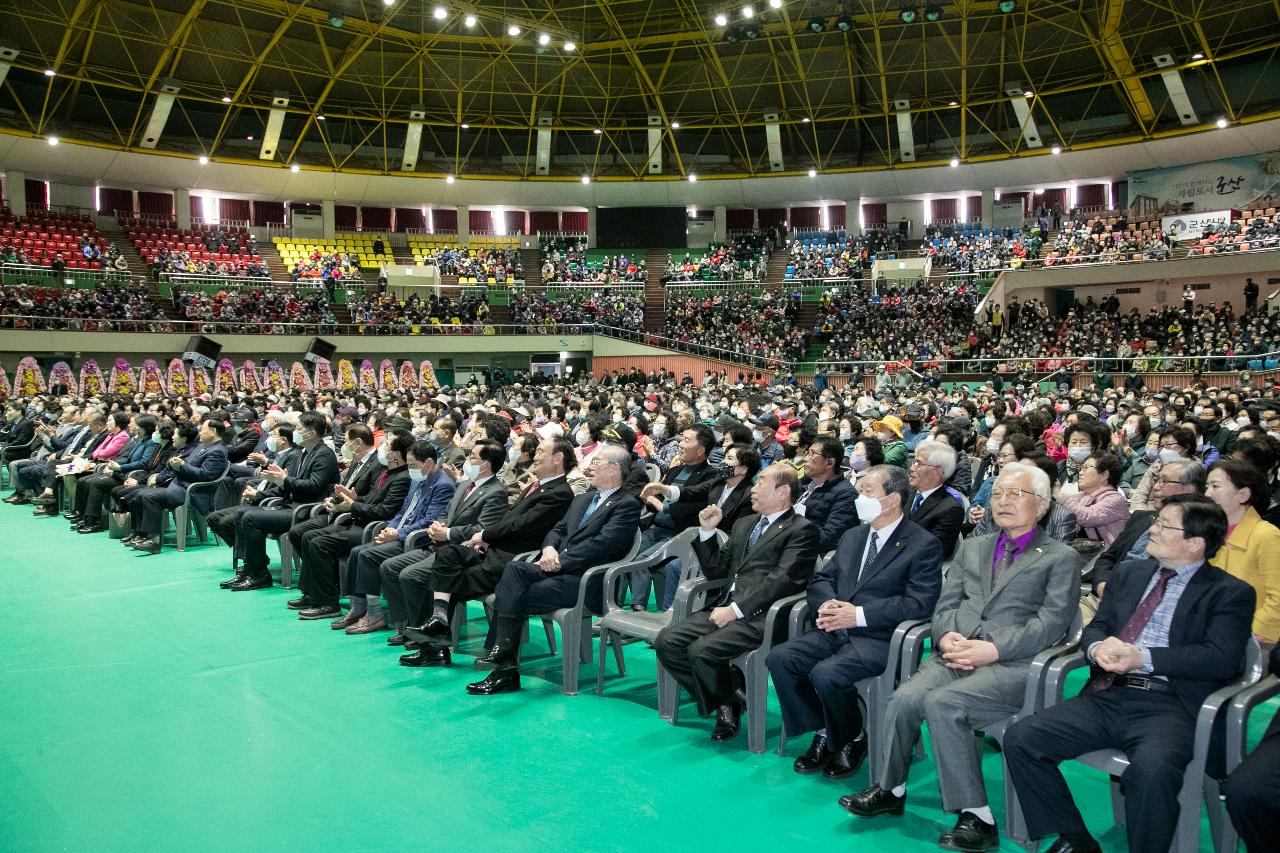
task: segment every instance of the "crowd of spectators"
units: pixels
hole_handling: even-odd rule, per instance
[[[559,292],[544,292],[516,291],[511,294],[509,304],[513,325],[526,328],[530,334],[550,334],[568,330],[575,333],[586,327],[598,325],[635,330],[644,327],[644,294],[639,288],[574,288]]]
[[[784,291],[749,292],[744,290],[692,296],[668,296],[664,337],[693,352],[733,351],[743,354],[749,363],[776,367],[783,362],[803,359],[807,354],[810,338],[808,330],[796,327],[794,323],[800,301]]]
[[[1188,248],[1188,255],[1212,255],[1243,251],[1264,250],[1280,248],[1280,215],[1256,215],[1245,219],[1237,219],[1205,230],[1200,238]]]
[[[131,285],[103,283],[94,288],[56,288],[19,284],[0,288],[0,315],[4,318],[1,327],[15,329],[93,331],[158,331],[156,324],[166,319],[163,309],[155,300],[145,282]]]
[[[362,270],[360,257],[356,254],[344,252],[325,252],[317,249],[312,252],[308,258],[295,264],[290,271],[290,276],[293,281],[316,280],[323,282],[335,282],[349,280],[362,280]]]
[[[922,247],[923,252],[932,259],[931,264],[933,268],[962,273],[979,273],[1020,267],[1027,259],[1038,257],[1041,243],[1036,235],[1025,241],[1019,232],[984,231],[981,232],[954,234],[926,241]]]
[[[1081,218],[1067,221],[1056,233],[1042,261],[1045,266],[1084,264],[1113,263],[1132,260],[1139,257],[1145,260],[1165,260],[1170,256],[1172,243],[1157,225],[1148,232],[1141,232],[1130,227],[1123,214],[1109,227],[1098,217],[1091,225]]]
[[[231,255],[227,257],[197,257],[190,250],[167,247],[161,247],[156,253],[150,266],[153,276],[164,274],[172,274],[250,278],[270,278],[271,274],[267,265],[261,261],[254,261],[252,257],[247,255]]]
[[[408,334],[431,329],[455,329],[490,325],[490,310],[486,296],[463,295],[453,296],[430,294],[424,297],[415,293],[403,300],[391,292],[356,294],[348,290],[348,308],[352,320],[361,333],[384,334]]]
[[[633,257],[624,252],[613,255],[589,258],[586,240],[567,240],[562,238],[541,241],[540,248],[542,282],[616,283],[621,282],[644,282],[647,277],[646,260]]]
[[[863,271],[871,269],[876,257],[881,254],[893,254],[899,250],[900,236],[896,231],[883,231],[872,229],[858,236],[846,234],[843,230],[808,236],[798,236],[790,242],[786,279],[802,280],[832,278],[859,278]]]
[[[324,294],[315,290],[304,292],[267,285],[224,289],[211,294],[197,288],[173,287],[173,303],[180,316],[187,320],[201,323],[201,332],[282,334],[298,332],[289,326],[300,325],[331,331],[336,325],[336,319]]]
[[[473,278],[482,282],[490,278],[499,283],[523,280],[524,276],[519,250],[514,248],[481,247],[442,247],[423,255],[423,262],[429,265],[433,264],[438,267],[441,275]]]
[[[686,252],[681,259],[671,256],[663,282],[716,281],[764,281],[770,254],[770,246],[762,234],[741,235],[732,242],[712,244],[705,253],[699,256]]]

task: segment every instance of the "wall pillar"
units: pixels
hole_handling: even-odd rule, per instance
[[[587,212],[587,244],[588,248],[597,248],[597,208],[594,206],[589,206]]]
[[[7,169],[6,173],[5,188],[5,201],[10,210],[15,217],[21,217],[27,215],[27,207],[25,187],[25,172],[11,169]]]
[[[713,232],[713,240],[716,242],[727,242],[728,237],[727,230],[727,206],[719,205],[714,207],[713,213],[714,217]]]
[[[984,229],[989,229],[993,227],[994,217],[994,213],[995,193],[993,188],[989,188],[982,191],[981,200],[981,221]]]
[[[173,191],[173,200],[175,220],[178,228],[184,230],[189,230],[191,226],[191,194],[189,189],[176,187]]]
[[[458,205],[457,210],[457,232],[460,245],[468,245],[470,233],[469,226],[469,205]]]
[[[327,241],[331,241],[335,239],[336,233],[336,224],[335,201],[331,199],[326,199],[321,201],[321,214],[322,238]]]

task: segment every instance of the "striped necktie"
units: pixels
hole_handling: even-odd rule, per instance
[[[762,516],[753,529],[749,537],[746,548],[744,553],[749,553],[756,544],[770,523],[766,516]]]

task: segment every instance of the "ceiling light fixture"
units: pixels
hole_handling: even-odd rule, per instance
[[[776,10],[781,8],[783,4],[782,0],[769,0],[769,5],[771,8]]]
[[[1027,90],[1023,93],[1026,98],[1033,98],[1035,93],[1031,90]]]
[[[850,32],[854,27],[854,21],[851,15],[846,12],[841,14],[836,20],[835,23],[836,28],[843,32]]]
[[[808,171],[808,177],[813,178],[817,176],[817,170],[814,168],[810,168]]]
[[[958,106],[958,102],[956,100],[953,100],[949,101],[948,106],[953,107]]]
[[[447,18],[448,12],[443,6],[436,6],[433,10],[433,17],[437,20],[443,20]]]
[[[810,118],[806,116],[802,118],[802,123],[806,124],[811,122]]]
[[[676,121],[671,122],[671,127],[673,130],[678,129],[681,127],[680,122]]]
[[[747,5],[742,8],[742,17],[749,19],[753,17],[755,13],[754,9],[751,5]]]
[[[723,13],[717,13],[714,18],[714,21],[717,26],[723,27],[727,25],[728,21],[727,16]]]
[[[697,175],[692,173],[688,175],[688,181],[692,183],[697,181]]]
[[[325,121],[326,119],[327,118],[323,115],[317,115],[316,118],[317,121]]]
[[[231,97],[227,96],[223,96],[221,99],[221,103],[228,104],[232,102],[232,101]]]
[[[591,180],[590,176],[584,174],[581,178],[581,183],[585,185],[590,184]]]
[[[1229,123],[1227,117],[1219,117],[1216,121],[1216,126],[1221,129],[1227,127]]]
[[[52,78],[52,77],[56,76],[56,72],[53,68],[48,68],[43,71],[44,76]]]
[[[47,143],[50,147],[57,146],[60,141],[58,137],[54,135],[50,135],[52,136],[47,137]]]
[[[1196,61],[1204,59],[1204,54],[1201,52],[1193,53],[1191,58]]]
[[[551,39],[549,34],[545,33],[540,33],[537,40],[539,45],[545,46],[549,44]]]
[[[447,184],[453,184],[455,180],[454,176],[450,174],[446,176],[445,180]]]
[[[924,16],[926,21],[931,22],[936,22],[940,20],[944,14],[941,6],[937,4],[930,4],[925,7]]]
[[[960,165],[960,161],[958,158],[952,157],[949,162],[950,167],[955,168]]]
[[[1009,14],[1015,11],[1017,7],[1016,0],[999,0],[997,7],[998,11],[1003,14]]]
[[[1057,155],[1061,154],[1062,150],[1060,146],[1055,145],[1051,148],[1051,152],[1053,155]]]
[[[918,17],[916,9],[912,6],[903,6],[900,10],[899,15],[900,21],[905,24],[912,24],[916,22]]]
[[[460,125],[460,128],[464,130],[469,129],[470,125],[468,125],[470,124],[465,122]]]
[[[201,155],[198,159],[198,163],[203,166],[208,164],[209,160],[207,156]]]
[[[572,52],[576,50],[576,43],[572,41],[566,41],[563,46],[564,51],[568,52]]]
[[[463,22],[465,27],[469,28],[473,28],[476,26],[477,20],[476,16],[473,14],[467,14],[465,17]]]
[[[597,135],[601,135],[603,131],[599,128],[595,128],[594,130],[593,128],[593,134]]]
[[[826,27],[826,23],[824,19],[820,17],[816,17],[811,19],[808,25],[809,30],[814,33],[820,33],[824,31]]]
[[[254,141],[254,136],[252,135],[248,135],[245,137],[246,141]]]
[[[300,170],[300,166],[295,163],[290,166],[290,171],[293,173],[298,173]]]
[[[507,30],[508,35],[512,37],[516,37],[520,35],[520,27],[515,24],[510,24]]]

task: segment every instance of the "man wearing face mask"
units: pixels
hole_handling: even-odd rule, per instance
[[[299,610],[299,620],[331,619],[343,616],[339,606],[339,565],[353,549],[362,544],[364,527],[371,522],[391,520],[404,505],[411,486],[406,459],[414,439],[408,432],[389,433],[373,459],[379,473],[365,496],[357,495],[353,490],[340,484],[334,488],[335,494],[327,502],[333,522],[300,537],[301,570],[298,582],[303,596],[287,603],[288,608]],[[356,438],[355,430],[369,431],[364,423],[355,423],[347,432],[347,447]],[[292,537],[297,529],[300,525],[289,532]]]
[[[776,440],[776,434],[781,425],[777,416],[766,413],[750,420],[753,427],[753,437],[760,451],[762,460],[762,466],[767,467],[772,464],[786,459],[785,448]]]
[[[131,542],[131,548],[149,554],[158,554],[161,549],[160,535],[162,515],[166,510],[182,505],[186,496],[185,487],[193,483],[213,481],[225,473],[227,465],[221,425],[206,420],[198,430],[199,446],[192,449],[186,454],[173,456],[167,462],[170,472],[165,486],[145,489],[140,491],[133,505],[136,509],[133,526],[136,536]],[[204,513],[209,511],[210,493],[197,490],[192,499],[192,511]],[[179,430],[184,436],[187,430]]]
[[[905,472],[893,466],[879,465],[869,469],[858,482],[857,513],[863,523],[844,532],[833,558],[812,576],[805,593],[810,615],[817,619],[817,629],[774,648],[766,659],[780,701],[787,736],[816,732],[808,750],[793,763],[796,773],[821,773],[828,779],[844,778],[855,773],[868,751],[855,683],[883,672],[887,664],[889,641],[895,627],[904,620],[929,618],[941,590],[942,548],[936,537],[903,517],[910,487]]]
[[[379,569],[383,591],[388,603],[391,623],[402,645],[405,626],[423,624],[428,616],[422,613],[423,604],[430,600],[430,585],[435,557],[439,549],[464,542],[477,532],[500,521],[508,510],[506,489],[495,475],[503,466],[506,456],[503,446],[486,439],[476,443],[463,467],[463,478],[458,483],[443,520],[433,522],[426,530],[432,545],[423,550],[413,550],[383,561]]]
[[[275,464],[267,466],[262,473],[267,486],[258,494],[283,498],[282,502],[270,507],[252,506],[239,513],[232,531],[225,537],[244,561],[237,569],[237,579],[223,583],[222,587],[236,591],[247,591],[270,587],[272,583],[265,546],[268,536],[287,533],[292,523],[292,510],[299,505],[317,502],[329,494],[338,477],[338,465],[334,452],[322,441],[328,430],[328,423],[322,415],[312,412],[301,416],[295,435],[299,448],[289,461],[287,469]]]
[[[1233,449],[1236,439],[1235,431],[1230,429],[1221,422],[1217,408],[1202,399],[1197,405],[1199,416],[1198,422],[1199,434],[1205,443],[1214,447],[1221,456],[1228,456]]]
[[[1131,514],[1143,510],[1156,510],[1155,482],[1166,464],[1184,460],[1194,460],[1196,440],[1195,434],[1189,429],[1179,426],[1169,426],[1160,432],[1158,459],[1150,467],[1130,496],[1129,502]]]
[[[459,470],[466,461],[467,455],[456,443],[457,424],[452,417],[446,415],[439,418],[435,421],[431,438],[437,450],[439,463],[442,467],[447,465]]]

